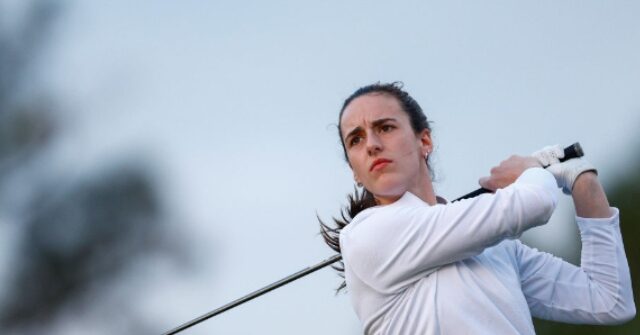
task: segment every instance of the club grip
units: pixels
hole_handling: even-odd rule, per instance
[[[581,146],[579,142],[575,142],[575,143],[565,148],[564,149],[564,157],[559,160],[562,162],[574,158],[578,158],[584,156],[584,153]]]
[[[583,150],[579,142],[576,142],[569,146],[564,148],[564,157],[560,159],[559,158],[560,162],[563,162],[573,158],[578,158],[584,156]],[[452,201],[455,202],[463,199],[472,198],[485,193],[490,193],[493,191],[483,188],[479,188],[479,189],[464,195]]]

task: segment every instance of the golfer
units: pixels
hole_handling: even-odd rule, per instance
[[[564,151],[558,146],[547,147],[528,157],[512,156],[492,169],[489,176],[480,179],[480,185],[495,192],[449,204],[434,193],[429,157],[433,150],[430,125],[418,103],[397,84],[370,84],[361,88],[346,99],[339,115],[339,132],[345,155],[359,189],[333,227],[321,223],[326,242],[343,256],[344,284],[349,292],[354,309],[367,334],[535,334],[532,317],[570,323],[597,324],[617,324],[626,322],[635,316],[630,275],[620,233],[618,210],[610,206],[592,165],[580,157],[560,163]],[[546,223],[554,211],[560,191],[573,197],[582,244],[581,266],[577,267],[560,259],[522,244],[517,238],[526,230]]]

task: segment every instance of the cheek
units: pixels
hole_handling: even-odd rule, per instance
[[[394,143],[394,146],[397,148],[398,156],[404,159],[412,160],[421,156],[421,148],[417,144],[417,143],[410,138],[405,138]]]
[[[366,157],[362,157],[358,152],[352,151],[353,152],[348,152],[347,156],[348,162],[353,172],[354,172],[362,177],[364,177],[364,175],[362,175],[363,169],[365,168],[366,162]]]

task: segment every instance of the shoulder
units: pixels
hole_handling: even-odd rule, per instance
[[[430,206],[416,196],[409,192],[406,192],[402,197],[395,202],[389,205],[372,207],[364,210],[354,217],[350,223],[343,229],[341,234],[347,235],[356,234],[363,230],[367,230],[381,224],[387,223],[390,221],[402,220],[402,215],[416,209],[423,209]]]
[[[340,242],[342,250],[351,249],[368,245],[373,245],[378,246],[385,241],[392,237],[395,233],[399,233],[405,226],[417,216],[425,216],[424,210],[429,211],[430,206],[416,196],[408,192],[395,202],[389,205],[372,207],[365,210],[356,215],[351,222],[340,232]],[[442,207],[442,205],[437,205],[436,207]]]

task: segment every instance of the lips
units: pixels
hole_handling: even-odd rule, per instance
[[[381,169],[389,163],[393,162],[392,161],[388,159],[382,158],[378,158],[380,159],[377,159],[372,163],[370,167],[370,171],[378,170]]]

